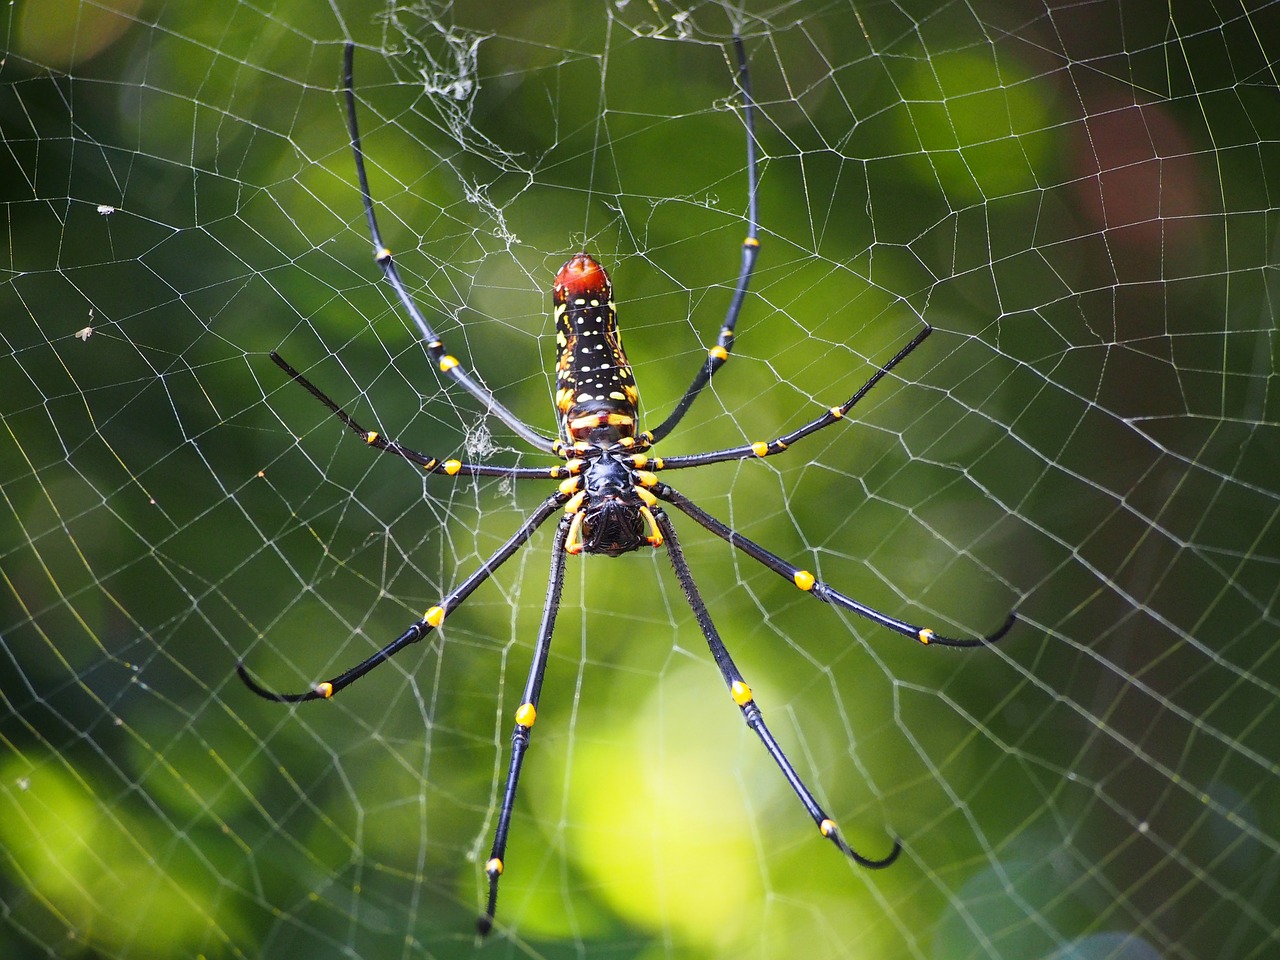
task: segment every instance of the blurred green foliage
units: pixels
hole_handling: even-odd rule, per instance
[[[928,320],[936,334],[849,419],[788,456],[665,477],[747,535],[872,605],[958,635],[991,630],[1015,604],[1025,620],[996,651],[924,650],[821,605],[694,528],[682,538],[709,606],[779,739],[856,847],[876,856],[900,835],[907,851],[891,871],[861,872],[824,844],[733,709],[662,555],[573,562],[503,879],[495,952],[549,956],[1260,957],[1277,936],[1275,720],[1276,464],[1273,310],[1277,151],[1274,6],[1219,22],[1206,11],[1145,2],[1066,11],[1037,4],[621,4],[178,4],[26,0],[10,7],[0,90],[0,192],[6,229],[0,367],[0,651],[0,951],[6,956],[469,956],[512,720],[544,598],[549,534],[539,535],[432,638],[329,703],[290,709],[253,699],[232,673],[242,656],[270,686],[301,688],[377,650],[501,544],[545,491],[415,477],[404,462],[372,456],[266,359],[277,348],[367,424],[434,454],[542,463],[467,399],[441,386],[372,261],[337,90],[342,42],[353,37],[366,153],[385,238],[453,351],[523,418],[551,431],[549,277],[583,245],[610,268],[646,412],[659,418],[681,394],[723,317],[745,226],[745,150],[728,37],[745,37],[760,111],[762,253],[731,364],[660,453],[690,452],[772,437],[842,400]]]

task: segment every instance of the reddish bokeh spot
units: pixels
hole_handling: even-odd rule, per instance
[[[1215,206],[1204,197],[1203,185],[1208,182],[1201,156],[1177,115],[1160,104],[1132,103],[1099,96],[1089,103],[1090,112],[1078,130],[1074,160],[1078,205],[1092,228],[1105,238],[1112,267],[1119,282],[1155,281],[1167,277],[1172,263],[1190,264],[1185,258],[1199,259],[1204,223],[1215,214]]]

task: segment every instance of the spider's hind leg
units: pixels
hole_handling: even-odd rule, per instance
[[[392,454],[422,467],[426,473],[453,476],[495,476],[513,479],[563,479],[571,474],[564,466],[559,465],[548,468],[511,467],[466,463],[455,459],[441,460],[407,447],[377,431],[367,430],[325,393],[277,353],[273,351],[270,355],[271,360],[293,380],[331,411],[334,416],[372,449]]]
[[[755,107],[751,89],[749,67],[742,39],[736,36],[733,41],[738,64],[737,84],[743,96],[743,111],[746,134],[748,213],[748,233],[742,243],[740,268],[734,291],[715,345],[708,352],[707,358],[668,417],[648,434],[649,444],[655,443],[667,435],[676,427],[702,390],[728,359],[733,347],[736,326],[759,253],[757,151],[755,129]]]

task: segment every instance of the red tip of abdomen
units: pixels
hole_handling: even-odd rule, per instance
[[[603,267],[585,252],[577,253],[561,267],[556,276],[553,288],[553,295],[557,303],[566,302],[581,298],[606,302],[611,299],[610,281]]]

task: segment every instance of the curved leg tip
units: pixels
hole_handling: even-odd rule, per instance
[[[236,671],[240,679],[248,689],[256,695],[268,701],[290,703],[323,698],[323,694],[315,690],[302,694],[282,694],[269,690],[258,683],[246,669],[242,660],[238,660],[236,664]]]
[[[983,638],[983,642],[990,644],[997,642],[1003,638],[1011,629],[1018,620],[1016,611],[1011,611],[1005,621],[999,629],[993,633]]]
[[[850,858],[863,867],[871,869],[883,869],[895,862],[902,850],[901,843],[895,837],[893,849],[883,858],[871,858],[864,856],[853,849],[843,837],[832,820],[824,820],[820,825],[820,829],[824,836],[832,840],[839,849]]]
[[[979,647],[994,644],[1002,639],[1011,629],[1018,620],[1016,612],[1010,612],[1003,624],[993,633],[976,638],[968,638],[964,639],[941,636],[936,634],[931,629],[922,629],[915,635],[922,643],[943,646],[963,648]]]
[[[901,842],[895,837],[893,847],[889,854],[883,858],[874,860],[853,853],[854,859],[861,865],[870,869],[881,869],[886,868],[893,864],[898,858],[902,850]]]

